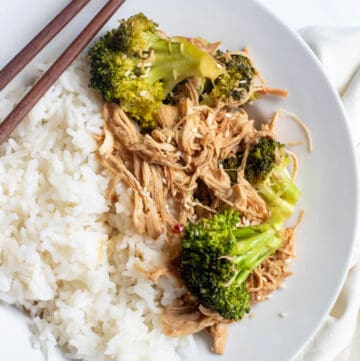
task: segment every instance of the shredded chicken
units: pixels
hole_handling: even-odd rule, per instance
[[[225,351],[225,348],[227,343],[228,333],[227,328],[228,324],[224,322],[219,322],[209,327],[209,331],[213,338],[213,350],[215,353],[223,355]]]
[[[105,104],[103,112],[104,123],[104,136],[99,148],[100,161],[112,176],[107,195],[108,201],[114,201],[116,185],[121,181],[133,190],[133,221],[140,234],[148,233],[156,240],[162,233],[172,229],[176,224],[191,221],[202,206],[209,207],[215,211],[227,206],[235,208],[246,215],[251,221],[260,222],[267,217],[265,204],[252,187],[243,178],[237,187],[232,186],[228,174],[218,166],[221,161],[238,150],[239,144],[243,143],[245,147],[257,141],[261,135],[273,136],[271,130],[256,131],[253,122],[249,120],[245,111],[239,110],[230,113],[222,107],[213,109],[206,106],[196,104],[189,99],[182,99],[177,106],[163,105],[160,109],[159,117],[161,126],[149,134],[141,134],[134,122],[116,104]],[[202,205],[200,200],[194,199],[199,179],[204,183],[211,195],[212,203]],[[190,98],[196,84],[190,81],[186,84],[190,90]],[[170,198],[174,205],[171,210],[169,204]]]
[[[185,294],[179,302],[178,304],[166,307],[164,312],[161,317],[164,332],[169,336],[176,337],[190,335],[201,331],[207,329],[213,337],[213,351],[218,354],[222,354],[224,353],[227,341],[227,325],[232,322],[225,319],[216,312],[208,309],[201,305],[195,297],[189,294]]]
[[[313,143],[311,134],[310,130],[306,124],[296,115],[286,110],[282,109],[278,111],[286,114],[287,115],[299,125],[303,130],[307,139],[308,143],[308,148],[309,152],[312,152],[313,150]]]
[[[139,271],[146,275],[148,279],[149,279],[155,283],[157,283],[159,278],[164,276],[170,278],[174,278],[178,281],[181,286],[183,285],[182,279],[181,279],[179,270],[175,267],[170,264],[166,264],[161,266],[159,266],[149,271],[145,269],[140,265],[139,264],[135,264],[135,268]]]
[[[287,91],[283,89],[266,87],[263,87],[259,89],[258,88],[257,93],[260,94],[272,95],[276,96],[287,97],[288,93]]]
[[[169,336],[176,337],[194,334],[214,325],[224,320],[219,314],[215,313],[209,315],[205,315],[199,310],[199,306],[195,304],[184,304],[182,305],[174,305],[166,307],[161,317],[164,332]]]

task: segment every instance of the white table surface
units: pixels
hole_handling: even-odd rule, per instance
[[[318,25],[327,26],[360,26],[360,0],[257,0],[268,8],[292,29],[299,29],[306,26]]]
[[[329,26],[360,26],[360,0],[257,0],[268,8],[292,29],[296,30],[306,26],[316,25]],[[9,19],[16,19],[16,15],[19,3],[26,4],[29,15],[29,22],[21,26],[28,29],[29,38],[24,37],[24,33],[17,24],[12,27],[12,40],[7,44],[2,44],[0,51],[0,68],[10,59],[10,54],[14,54],[22,48],[30,39],[30,35],[41,29],[41,26],[45,25],[56,13],[63,6],[64,0],[44,0],[44,5],[42,9],[33,9],[31,6],[31,0],[23,1],[0,0],[1,7],[0,16],[0,21],[9,22]],[[0,307],[0,332],[2,335],[7,334],[5,330],[13,330],[8,333],[9,339],[17,337],[21,346],[21,341],[25,342],[30,334],[25,324],[18,322],[18,315],[16,311],[8,312],[6,307]],[[351,351],[351,357],[350,361],[360,361],[360,331],[359,329]],[[1,347],[6,349],[7,345],[7,341],[2,338]],[[29,361],[37,351],[34,350],[29,352]],[[16,350],[13,350],[14,359],[6,361],[20,360],[16,358]],[[92,0],[90,7],[93,7],[99,0]],[[68,31],[75,31],[76,25],[70,27]],[[33,21],[35,17],[38,21]],[[6,47],[6,52],[2,51]]]

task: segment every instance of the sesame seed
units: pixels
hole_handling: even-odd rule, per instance
[[[182,43],[180,43],[180,52],[183,53],[184,51],[184,44]]]
[[[167,203],[165,206],[166,211],[169,211],[169,205]]]
[[[132,75],[130,75],[131,80],[132,79],[136,79],[136,77],[133,73]]]
[[[223,66],[221,64],[217,63],[217,67],[220,69],[223,69]]]
[[[193,207],[197,206],[198,203],[196,202],[192,202],[192,205]]]
[[[236,227],[239,227],[237,228],[241,227],[241,223],[239,221],[237,224],[236,222]]]
[[[285,312],[281,312],[277,315],[281,318],[286,318],[287,317],[287,313]]]
[[[195,138],[200,139],[202,138],[202,135],[199,133],[198,132],[195,136]]]
[[[282,284],[278,287],[281,289],[287,289],[287,285],[286,284]]]
[[[181,157],[182,153],[179,151],[175,153],[176,156]]]
[[[244,80],[241,80],[240,79],[239,84],[244,84],[248,81]]]
[[[197,133],[198,131],[198,130],[195,126],[192,130],[192,132]]]
[[[225,113],[225,117],[227,118],[231,118],[232,116],[232,114],[230,113]]]
[[[140,91],[139,95],[142,97],[146,96],[148,93],[146,90],[142,90],[144,91]]]
[[[127,57],[126,53],[125,55],[124,53],[122,56],[122,59],[126,59]]]
[[[131,73],[131,71],[129,70],[127,70],[124,75],[126,76],[124,77],[129,77]]]
[[[260,300],[261,302],[262,298],[261,296],[257,296],[256,298],[259,302]]]
[[[167,180],[164,178],[162,178],[162,182],[165,186],[167,184]]]
[[[267,283],[265,282],[267,282],[267,278],[263,276],[262,278],[263,282]]]
[[[170,136],[168,136],[166,141],[167,143],[171,143],[172,137]]]
[[[196,229],[194,232],[194,234],[196,237],[199,236],[199,231]]]
[[[287,264],[291,263],[291,259],[286,259],[285,262]]]

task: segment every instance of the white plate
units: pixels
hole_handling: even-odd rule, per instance
[[[204,37],[210,40],[223,40],[224,47],[239,49],[247,44],[258,68],[270,85],[286,88],[290,93],[287,99],[266,99],[258,102],[253,112],[266,119],[277,108],[285,108],[299,115],[310,127],[314,141],[314,152],[310,155],[303,146],[296,149],[300,164],[298,183],[304,194],[299,207],[305,209],[305,217],[297,235],[298,243],[297,251],[298,257],[292,266],[293,276],[286,281],[287,291],[277,291],[272,299],[254,307],[255,320],[245,319],[230,328],[229,343],[223,361],[288,361],[294,357],[314,333],[332,306],[343,282],[352,248],[355,231],[358,205],[357,175],[354,149],[351,144],[349,128],[340,100],[324,75],[315,57],[297,35],[293,33],[266,10],[253,1],[223,0],[176,1],[172,0],[132,0],[127,2],[105,28],[115,27],[117,18],[125,17],[141,10],[154,19],[170,34],[195,35]],[[31,38],[33,34],[60,10],[66,1],[53,2],[40,0],[32,0],[31,5],[20,0],[2,1],[2,11],[0,15],[0,65],[2,65]],[[40,353],[31,349],[24,317],[6,307],[0,307],[1,319],[7,322],[0,322],[0,359],[18,361],[26,359],[36,361],[44,359]],[[37,60],[47,57],[55,58],[65,46],[104,2],[94,0]],[[296,140],[303,135],[288,119],[280,124],[282,140]],[[197,337],[200,352],[195,356],[198,361],[220,360],[219,356],[211,355],[207,342],[201,337]],[[31,65],[17,81],[22,81],[31,75]],[[278,317],[279,312],[287,312],[287,318],[283,319]]]

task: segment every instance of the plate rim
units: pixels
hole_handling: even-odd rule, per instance
[[[328,90],[332,93],[342,117],[341,121],[344,123],[344,129],[351,141],[351,157],[350,162],[353,168],[355,178],[354,182],[356,185],[353,191],[355,192],[354,196],[355,200],[354,204],[357,212],[353,215],[354,223],[351,240],[346,263],[343,268],[342,274],[333,296],[324,309],[323,313],[317,325],[302,344],[298,348],[290,360],[293,360],[308,346],[312,339],[320,329],[326,320],[328,315],[335,304],[345,283],[351,264],[352,257],[358,242],[356,238],[360,232],[360,173],[360,167],[352,133],[351,123],[343,103],[338,93],[328,77],[319,59],[298,32],[291,28],[277,15],[264,5],[257,0],[248,0],[256,6],[275,22],[295,40],[303,50],[311,59],[327,86]]]

